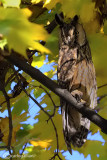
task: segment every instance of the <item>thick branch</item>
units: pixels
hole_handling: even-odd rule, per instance
[[[15,65],[28,74],[34,79],[40,82],[41,83],[56,94],[57,95],[59,96],[72,105],[72,107],[73,107],[84,116],[86,117],[98,126],[100,127],[103,132],[107,134],[107,120],[106,120],[99,115],[93,110],[84,106],[83,104],[78,104],[76,100],[67,90],[63,89],[60,88],[55,82],[50,79],[37,69],[31,66],[24,60],[19,57],[20,56],[14,53],[13,55],[13,53],[9,56],[5,56],[5,58],[13,64]],[[7,54],[2,54],[5,55]]]

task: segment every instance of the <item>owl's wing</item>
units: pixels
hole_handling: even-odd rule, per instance
[[[92,61],[89,61],[83,60],[78,63],[76,57],[77,57],[77,53],[76,49],[74,50],[70,49],[69,51],[65,45],[64,48],[60,50],[60,55],[58,63],[58,82],[61,87],[66,89],[76,98],[78,102],[85,102],[86,107],[94,108],[96,106],[97,102],[96,89],[96,85],[95,72],[94,67]],[[78,112],[69,104],[61,99],[62,114],[63,124],[63,129],[65,141],[67,145],[67,147],[71,154],[71,148],[70,144],[72,143],[75,146],[80,147],[83,145],[86,140],[89,128],[90,128],[90,121],[86,118],[84,117]],[[67,51],[67,55],[66,53]]]

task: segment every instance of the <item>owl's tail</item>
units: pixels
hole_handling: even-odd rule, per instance
[[[90,121],[86,118],[82,117],[82,115],[70,106],[68,105],[70,104],[65,103],[64,105],[63,103],[62,112],[63,126],[64,138],[68,149],[71,154],[72,154],[71,146],[71,142],[72,143],[74,147],[81,147],[85,142],[87,137],[88,131],[90,127]]]

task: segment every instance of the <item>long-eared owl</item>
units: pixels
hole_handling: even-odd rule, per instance
[[[58,83],[61,88],[66,89],[74,96],[77,101],[78,102],[82,102],[87,107],[89,107],[93,109],[97,104],[97,93],[96,95],[97,89],[95,71],[94,66],[92,60],[91,52],[87,38],[84,30],[83,25],[78,22],[79,21],[78,16],[76,16],[72,19],[70,23],[66,23],[61,20],[60,17],[56,16],[56,20],[60,25],[59,50],[58,69],[57,74],[58,72]],[[71,146],[71,142],[74,147],[81,147],[84,143],[86,140],[89,131],[90,125],[90,121],[85,117],[84,117],[69,104],[61,98],[62,117],[63,123],[63,128],[64,138],[68,149],[70,153],[72,153]]]

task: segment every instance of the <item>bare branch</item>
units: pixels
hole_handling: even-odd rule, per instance
[[[100,102],[103,98],[107,97],[107,94],[103,94],[105,95],[100,96],[97,101],[99,104]]]
[[[9,152],[11,156],[11,147],[12,133],[13,128],[12,121],[12,117],[10,104],[10,100],[9,96],[8,96],[6,91],[4,90],[6,89],[2,89],[2,91],[6,100],[7,104],[8,115],[9,119],[9,130],[8,143],[7,147],[9,151]],[[12,157],[9,158],[12,160]]]
[[[23,155],[24,152],[28,143],[27,141],[24,146],[20,155]]]
[[[0,149],[6,149],[4,148],[8,149],[8,146],[0,146]]]
[[[103,87],[107,86],[107,84],[105,84],[100,86],[97,88],[99,89]]]

